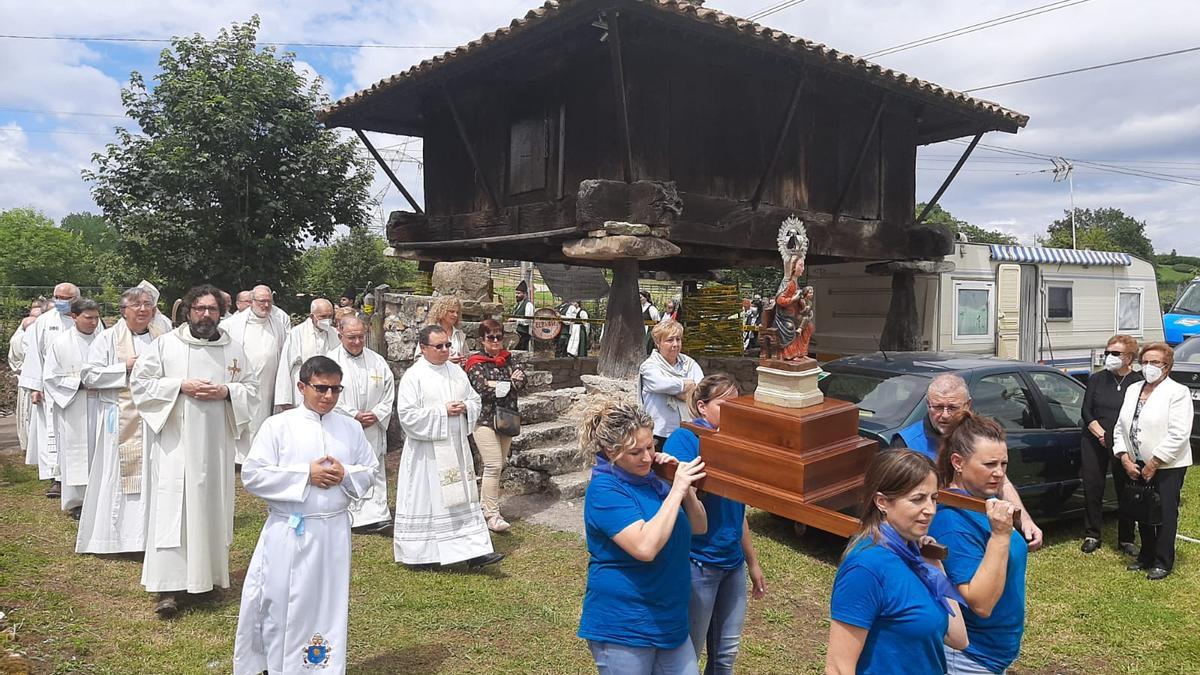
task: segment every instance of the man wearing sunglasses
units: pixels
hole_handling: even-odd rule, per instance
[[[926,455],[936,464],[942,436],[955,422],[961,413],[970,409],[971,398],[967,383],[959,376],[952,373],[943,373],[932,378],[927,390],[928,415],[920,421],[900,430],[898,438],[893,441],[891,448],[908,448]],[[1021,529],[1031,551],[1041,547],[1043,533],[1025,509],[1017,490],[1006,476],[1000,497],[1025,512],[1021,519]]]
[[[343,392],[342,369],[332,359],[318,355],[302,363],[296,388],[302,405],[269,418],[262,426],[242,467],[242,480],[247,491],[265,500],[269,511],[245,578],[234,649],[234,673],[290,673],[312,668],[331,673],[345,673],[348,647],[348,603],[351,557],[350,519],[346,513],[352,502],[370,492],[377,461],[360,424],[334,411]]]
[[[377,459],[377,466],[373,474],[373,491],[369,497],[355,501],[350,508],[352,528],[358,533],[383,533],[391,526],[391,512],[389,507],[385,464],[387,447],[386,431],[392,414],[395,395],[394,377],[390,367],[382,356],[366,347],[366,327],[363,321],[354,315],[341,319],[338,328],[338,336],[341,344],[325,354],[340,366],[344,374],[342,382],[345,388],[336,407],[339,412],[354,419],[362,428]]]
[[[481,399],[461,367],[449,362],[450,338],[440,325],[423,327],[418,336],[421,355],[401,378],[396,399],[397,416],[406,438],[398,472],[396,515],[394,533],[394,559],[415,569],[464,562],[472,569],[498,563],[504,556],[494,552],[482,510],[468,437],[476,426],[481,410]]]

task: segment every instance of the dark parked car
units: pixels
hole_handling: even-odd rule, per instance
[[[1008,477],[1017,488],[1027,508],[1036,515],[1060,516],[1082,510],[1082,491],[1080,487],[1080,455],[1081,409],[1085,389],[1079,382],[1056,369],[1041,365],[950,353],[913,352],[879,352],[834,360],[822,366],[829,373],[818,385],[826,396],[855,403],[860,409],[859,434],[878,441],[881,447],[891,445],[902,429],[928,415],[924,396],[930,380],[938,374],[952,372],[963,377],[971,393],[973,411],[995,418],[1007,431],[1009,454]]]
[[[1174,365],[1171,372],[1171,378],[1189,387],[1195,408],[1200,398],[1200,336],[1194,336],[1185,340],[1175,348]],[[1193,464],[1200,464],[1200,431],[1200,411],[1196,411],[1193,423],[1191,441],[1193,452]]]

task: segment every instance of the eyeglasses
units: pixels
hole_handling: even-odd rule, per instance
[[[445,343],[433,344],[427,344],[423,346],[438,350],[448,350],[451,346],[451,342],[443,342]]]
[[[484,336],[484,340],[491,341],[499,341],[503,339],[503,334],[488,334]]]
[[[1162,368],[1166,368],[1166,362],[1157,360],[1142,360],[1140,364],[1144,366],[1153,365]]]
[[[963,410],[963,406],[957,405],[930,405],[928,409],[936,414],[942,413],[949,414],[956,413]]]
[[[332,391],[335,394],[340,394],[344,389],[343,385],[312,384],[304,383],[306,387],[309,387],[313,389],[318,393],[323,395]]]
[[[253,303],[261,305],[268,305],[273,303],[273,299],[269,298],[265,299],[255,299],[257,298],[251,300]]]
[[[1104,353],[1105,356],[1115,356],[1120,357],[1124,355],[1124,351],[1114,350],[1106,350]]]
[[[140,303],[128,303],[121,308],[147,309],[152,309],[155,305],[150,302],[142,302]]]
[[[190,310],[199,314],[220,314],[220,309],[216,306],[192,306]]]

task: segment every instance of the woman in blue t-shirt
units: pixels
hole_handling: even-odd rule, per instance
[[[944,644],[963,650],[968,644],[959,597],[939,562],[921,557],[919,545],[935,542],[927,533],[936,511],[937,479],[933,463],[923,455],[907,449],[878,453],[866,470],[860,530],[851,538],[835,579],[831,601],[831,623],[825,672],[835,675],[862,674],[903,674],[924,675],[946,672]]]
[[[653,420],[638,406],[626,403],[608,403],[585,419],[580,433],[583,452],[594,455],[596,463],[585,497],[584,515],[589,561],[587,583],[578,635],[587,640],[600,675],[638,673],[698,674],[695,652],[689,640],[688,609],[688,553],[691,536],[707,529],[706,512],[690,486],[705,475],[700,459],[678,464],[673,482],[669,484],[650,471],[654,462],[670,459],[654,453]]]
[[[709,653],[704,675],[723,675],[733,673],[746,611],[747,595],[746,577],[748,569],[755,599],[765,595],[765,582],[751,538],[743,503],[703,492],[700,497],[705,508],[708,524],[707,533],[693,536],[691,542],[691,600],[689,610],[690,637],[698,659],[706,644]],[[712,429],[719,428],[722,402],[738,396],[740,391],[732,378],[722,372],[705,376],[692,392],[689,405],[695,417],[693,424]],[[681,428],[670,434],[663,451],[681,462],[692,461],[699,456],[699,439],[691,430]]]
[[[965,412],[943,438],[939,461],[939,478],[946,489],[988,500],[986,514],[945,506],[939,507],[930,532],[950,550],[945,563],[947,575],[966,601],[965,622],[970,644],[964,651],[948,647],[945,652],[950,675],[967,675],[1004,672],[1018,657],[1024,627],[1026,566],[1028,547],[1023,537],[1013,527],[1014,505],[995,498],[1005,482],[1008,457],[1005,432],[995,420]]]

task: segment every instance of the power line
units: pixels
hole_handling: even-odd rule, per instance
[[[97,36],[63,36],[0,34],[0,39],[47,41],[113,42],[118,43],[171,43],[174,39],[168,38],[101,37]],[[452,49],[452,47],[421,45],[371,44],[294,42],[275,41],[259,41],[254,44],[261,46],[286,46],[320,48],[364,48],[387,49],[421,49],[444,50]]]
[[[1025,78],[984,86],[970,88],[961,90],[966,93],[974,92],[1003,87],[1023,83],[1101,69],[1111,67],[1156,59],[1193,52],[1200,51],[1200,46],[1129,59],[1085,67]]]
[[[1091,0],[1057,0],[1047,4],[954,29],[865,54],[863,58],[874,58],[896,53],[994,27],[1082,4]]]
[[[751,14],[745,18],[752,21],[758,21],[766,17],[784,10],[806,2],[808,0],[786,0],[773,5],[769,6]]]
[[[84,116],[115,118],[126,118],[126,115],[110,114],[90,112],[61,111],[57,110],[31,109],[8,107],[0,107],[0,110],[5,111],[35,114],[46,114],[61,115]]]
[[[1200,178],[1163,173],[1068,157],[1063,157],[1073,163],[1093,168],[1105,172],[1132,176],[1147,179],[1200,187]],[[977,147],[993,152],[1053,162],[1055,156],[1015,149],[979,143]],[[966,145],[966,141],[949,141],[956,144]]]

